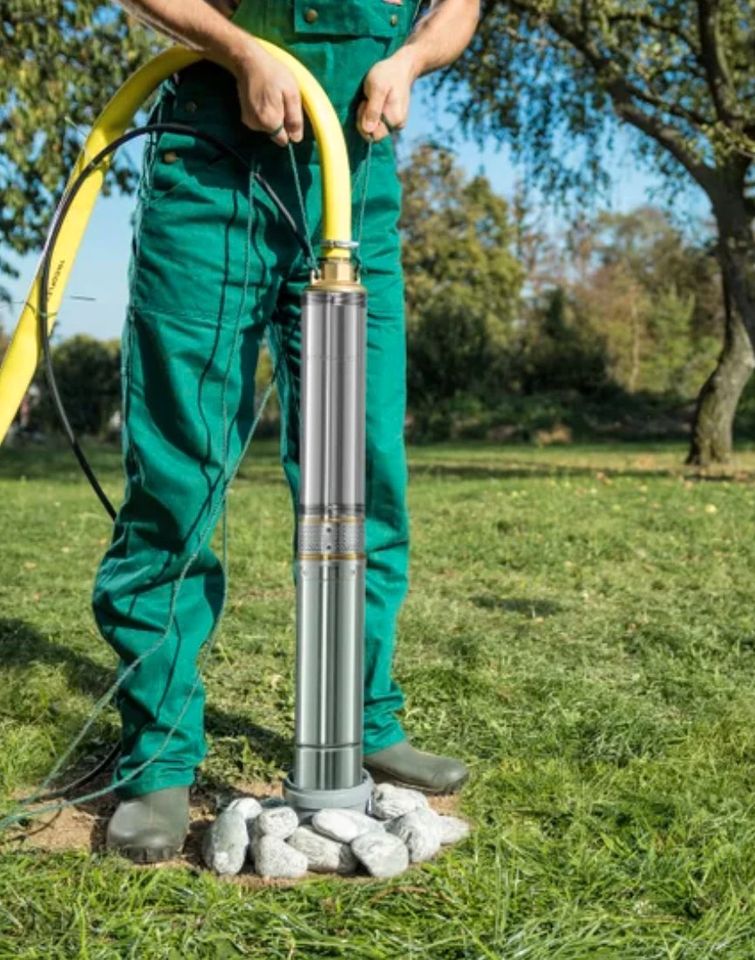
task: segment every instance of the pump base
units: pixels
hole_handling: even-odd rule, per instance
[[[283,792],[286,802],[296,810],[303,821],[310,818],[320,809],[348,809],[363,813],[369,812],[373,783],[372,779],[367,770],[362,770],[362,783],[354,787],[335,789],[314,789],[298,788],[292,781],[291,776],[287,777],[283,784]]]

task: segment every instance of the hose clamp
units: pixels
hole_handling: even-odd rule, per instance
[[[328,249],[356,249],[359,245],[358,241],[350,240],[335,240],[337,239],[329,240],[325,239],[321,241],[321,247]]]

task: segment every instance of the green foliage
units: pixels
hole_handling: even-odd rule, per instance
[[[688,407],[715,361],[723,322],[717,266],[708,245],[690,242],[658,208],[641,207],[626,214],[603,213],[575,224],[558,249],[521,215],[516,222],[517,248],[528,261],[527,286],[493,288],[522,269],[505,247],[501,275],[492,277],[477,308],[454,311],[463,296],[473,304],[476,291],[464,272],[463,243],[446,242],[453,230],[434,213],[437,193],[427,198],[415,185],[428,183],[421,169],[409,183],[411,230],[405,230],[409,327],[410,436],[415,439],[473,438],[532,439],[565,426],[575,436],[612,430],[615,436],[681,434],[692,408]],[[430,176],[444,182],[443,162],[433,161]],[[512,230],[506,229],[499,242],[506,243]]]
[[[525,0],[483,0],[484,15],[474,41],[449,74],[462,93],[459,115],[466,127],[507,138],[549,189],[562,192],[593,187],[603,171],[618,116],[643,135],[636,140],[638,155],[677,183],[683,169],[710,193],[714,185],[713,172],[727,170],[728,188],[737,191],[751,173],[755,151],[755,65],[751,0]]]
[[[715,362],[723,327],[720,286],[716,264],[708,249],[690,244],[659,209],[642,206],[627,214],[600,214],[593,223],[584,222],[577,232],[582,274],[572,288],[577,310],[585,322],[604,345],[608,372],[612,380],[631,393],[644,391],[690,399],[696,395]]]
[[[0,31],[0,151],[3,161],[0,165],[0,247],[22,255],[40,247],[48,225],[52,207],[60,195],[81,146],[82,131],[87,131],[103,106],[122,81],[155,50],[156,35],[148,32],[113,3],[96,0],[0,0],[3,21]],[[116,161],[106,187],[131,190],[136,175],[129,166]],[[0,274],[12,275],[13,270],[6,258],[0,255]]]
[[[702,386],[693,427],[690,458],[701,463],[729,456],[731,426],[740,394],[751,373],[751,349],[741,331],[755,341],[755,178],[755,30],[751,0],[483,0],[483,18],[474,41],[449,73],[461,96],[457,102],[462,125],[482,136],[491,133],[510,142],[516,154],[555,197],[590,205],[608,174],[617,118],[633,129],[637,156],[662,174],[669,196],[678,196],[694,182],[707,196],[716,219],[718,255],[729,305],[725,317],[725,332],[715,371]],[[632,353],[629,382],[634,390],[639,378],[642,304],[629,287]],[[672,310],[679,321],[679,303]]]
[[[118,340],[102,341],[86,335],[75,335],[52,349],[53,364],[60,394],[72,427],[77,434],[100,436],[104,434],[109,420],[120,407],[120,345]],[[58,418],[45,383],[40,408],[41,425],[47,430],[59,430]]]
[[[523,337],[522,351],[517,364],[518,379],[523,393],[570,391],[589,396],[605,385],[607,380],[607,361],[601,336],[583,322],[567,292],[560,286],[547,292],[543,298],[532,305]]]
[[[454,397],[458,392],[481,396],[501,374],[500,362],[507,344],[511,342],[523,272],[511,249],[514,235],[506,201],[495,194],[488,180],[480,175],[467,180],[450,150],[436,145],[424,144],[415,149],[402,170],[403,196],[402,228],[406,294],[409,365],[408,384],[411,402],[420,405]]]
[[[694,327],[695,313],[694,294],[681,295],[673,285],[663,291],[649,312],[647,331],[651,348],[646,358],[640,388],[687,397],[698,391],[713,365],[720,347],[720,339],[710,335],[698,335]]]

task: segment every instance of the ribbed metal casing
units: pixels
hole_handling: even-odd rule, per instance
[[[298,790],[314,791],[358,788],[362,781],[364,598],[365,361],[366,316],[365,295],[361,289],[323,289],[313,285],[304,292],[302,303],[302,333],[300,494],[298,522],[297,601],[296,746],[292,780]]]

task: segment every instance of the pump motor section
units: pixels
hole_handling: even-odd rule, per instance
[[[366,295],[363,288],[334,265],[342,276],[318,280],[304,291],[302,302],[300,491],[297,530],[297,629],[295,747],[294,769],[283,787],[288,801],[304,813],[327,807],[345,807],[366,810],[372,783],[362,768],[364,674],[365,556],[364,550],[366,339]]]

